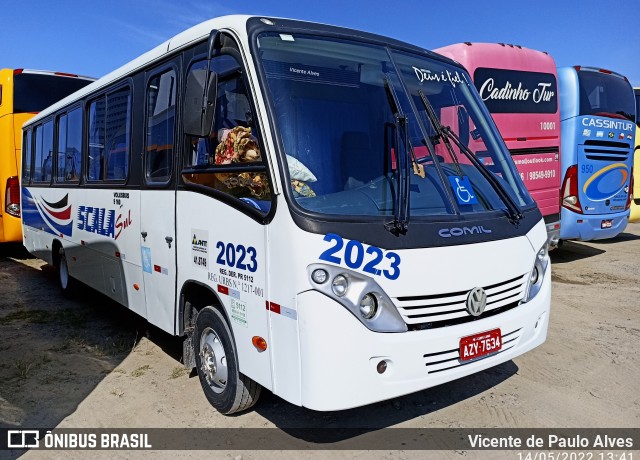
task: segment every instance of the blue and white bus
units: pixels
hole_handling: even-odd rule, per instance
[[[184,364],[197,369],[203,391],[213,406],[226,414],[250,408],[264,387],[292,403],[317,410],[339,410],[376,402],[444,383],[503,363],[545,342],[548,327],[551,289],[545,225],[466,70],[449,59],[394,39],[332,26],[281,19],[233,16],[210,20],[188,30],[40,113],[24,125],[25,145],[22,178],[24,244],[30,252],[56,266],[61,290],[71,293],[77,280],[106,294],[170,334],[184,337]],[[82,133],[75,176],[65,159],[70,133]],[[42,174],[44,153],[53,151],[53,174]],[[55,134],[44,139],[44,129]]]
[[[614,237],[623,231],[628,223],[631,192],[635,127],[634,93],[630,84],[624,76],[607,70],[589,67],[577,66],[558,68],[560,103],[563,186],[561,190],[562,207],[561,214],[561,239],[594,240]]]

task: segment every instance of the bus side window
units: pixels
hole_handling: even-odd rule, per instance
[[[68,182],[78,182],[81,171],[81,155],[82,133],[82,112],[81,108],[77,108],[67,113],[63,114],[58,117],[57,128],[58,139],[57,154],[56,179],[57,183]]]
[[[78,181],[82,171],[81,158],[82,160],[82,112],[81,108],[77,108],[68,113],[67,122],[67,135],[65,159],[64,170],[64,181]]]
[[[104,139],[104,124],[105,100],[103,97],[91,103],[89,109],[89,133],[88,166],[88,179],[94,181],[103,179],[103,175],[102,171],[103,167]]]
[[[145,158],[146,166],[146,181],[165,183],[171,178],[174,150],[174,128],[176,108],[176,73],[173,69],[152,78],[148,83],[147,94],[146,146]]]
[[[116,180],[123,181],[128,177],[130,130],[130,93],[128,89],[107,95],[106,136],[105,149],[106,171],[106,180]]]
[[[270,186],[265,167],[264,172],[242,171],[224,172],[224,166],[260,165],[265,166],[262,154],[262,142],[254,119],[249,93],[246,87],[241,66],[233,56],[222,54],[211,61],[210,70],[217,73],[218,81],[216,107],[211,134],[208,138],[190,137],[191,151],[186,153],[185,168],[197,168],[203,171],[184,173],[183,178],[185,182],[210,187],[234,197],[266,214],[269,210],[271,197]],[[190,70],[202,68],[202,63],[196,63]]]
[[[38,126],[36,129],[36,146],[33,182],[50,182],[52,176],[53,156],[53,121],[49,121],[42,125]]]
[[[65,177],[64,174],[64,169],[66,160],[67,142],[67,115],[63,114],[58,117],[56,126],[57,130],[58,145],[57,146],[57,156],[56,179],[57,182],[63,182]]]
[[[30,129],[24,133],[23,138],[23,149],[22,172],[22,181],[23,185],[29,184],[31,179],[31,171],[32,149],[32,130]]]
[[[124,181],[128,176],[128,172],[130,149],[130,125],[131,115],[130,92],[128,88],[101,97],[91,103],[89,109],[89,142],[88,179],[92,181]]]

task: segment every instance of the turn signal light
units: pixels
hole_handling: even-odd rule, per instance
[[[266,350],[267,348],[267,343],[265,339],[259,336],[253,336],[252,338],[252,342],[258,351],[262,352]]]

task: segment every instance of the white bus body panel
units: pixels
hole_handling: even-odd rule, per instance
[[[265,242],[268,227],[260,224],[239,211],[206,195],[180,190],[177,194],[177,209],[178,283],[179,290],[186,282],[194,281],[208,287],[216,294],[223,306],[236,343],[240,371],[267,388],[272,388],[269,333],[268,312],[266,308],[268,261]],[[268,350],[262,352],[252,345],[252,336],[260,336],[268,341]],[[278,276],[277,268],[270,276]],[[177,316],[175,321],[182,321]]]
[[[318,292],[312,291],[300,295],[298,301],[301,335],[301,353],[305,358],[302,362],[302,406],[317,410],[342,410],[384,400],[422,390],[481,371],[514,358],[543,343],[546,338],[549,317],[548,310],[551,292],[550,272],[548,271],[541,291],[536,298],[528,303],[500,315],[470,323],[431,330],[382,334],[368,331],[344,308]],[[457,356],[460,338],[496,328],[500,327],[503,334],[518,331],[515,345],[506,351],[450,369],[451,364],[428,366],[430,361],[438,361]],[[385,374],[377,373],[376,366],[383,359],[389,363]],[[432,358],[423,355],[452,350],[452,352]]]
[[[144,296],[140,249],[140,191],[98,190],[75,188],[68,189],[29,187],[33,205],[25,206],[24,212],[29,216],[23,220],[33,222],[34,216],[42,222],[39,226],[24,226],[26,247],[38,257],[52,264],[53,240],[59,240],[65,250],[70,275],[131,309],[142,316],[147,317]],[[58,202],[66,196],[71,210],[69,218],[62,221],[54,219],[46,203]],[[60,233],[61,224],[71,225],[70,234]]]
[[[273,392],[289,401],[315,410],[340,410],[372,403],[417,391],[468,375],[509,360],[543,343],[547,333],[551,288],[549,267],[541,290],[533,300],[498,315],[458,325],[400,333],[379,333],[370,331],[343,306],[312,288],[308,276],[307,265],[320,262],[317,256],[330,245],[323,240],[323,236],[301,232],[286,215],[279,214],[270,225],[270,234],[280,236],[270,240],[270,250],[274,258],[273,266],[279,266],[270,273],[270,300],[295,311],[287,316],[271,312],[272,352],[274,383]],[[402,257],[400,278],[394,281],[376,278],[379,285],[391,298],[468,291],[477,286],[485,286],[530,273],[535,255],[547,240],[544,224],[541,220],[526,236],[491,242],[436,248],[412,249],[395,251]],[[457,356],[460,338],[497,328],[507,335],[517,330],[517,340],[510,342],[508,350],[450,370],[428,369],[424,354],[453,350],[446,358]],[[383,358],[393,363],[384,375],[377,374],[376,365]]]
[[[140,193],[141,216],[138,234],[141,245],[138,249],[138,257],[142,259],[141,266],[144,281],[145,299],[149,321],[166,331],[170,333],[175,333],[176,290],[176,253],[178,246],[176,239],[176,222],[175,218],[176,208],[176,192],[172,190],[146,190]]]

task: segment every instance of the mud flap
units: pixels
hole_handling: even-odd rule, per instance
[[[188,328],[191,329],[186,331],[186,337],[183,343],[183,361],[184,367],[188,369],[192,369],[196,367],[195,355],[193,345],[192,338],[192,328]]]

